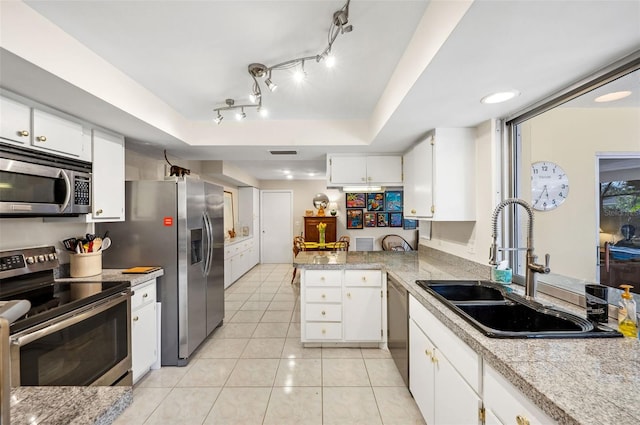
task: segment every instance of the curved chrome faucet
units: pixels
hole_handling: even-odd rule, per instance
[[[497,265],[497,252],[500,250],[497,245],[497,227],[498,217],[501,211],[508,205],[521,205],[527,212],[528,216],[526,258],[525,285],[525,296],[528,298],[535,298],[537,287],[537,277],[536,273],[542,273],[547,274],[551,271],[549,267],[550,257],[549,253],[545,255],[545,265],[537,264],[537,255],[534,254],[533,241],[533,226],[534,220],[532,207],[526,201],[516,198],[508,198],[496,206],[492,215],[492,226],[491,231],[492,243],[490,249],[490,254],[489,265]]]

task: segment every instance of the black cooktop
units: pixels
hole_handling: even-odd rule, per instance
[[[76,282],[72,283],[66,282],[62,283],[53,281],[49,275],[44,275],[36,280],[32,274],[29,281],[16,280],[0,284],[0,301],[19,300],[28,300],[31,304],[31,308],[25,315],[14,322],[10,328],[11,335],[56,317],[123,291],[128,290],[130,286],[130,282]]]

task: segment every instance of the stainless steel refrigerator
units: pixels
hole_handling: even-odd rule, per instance
[[[124,222],[96,224],[96,232],[102,236],[107,230],[112,241],[111,247],[103,253],[103,268],[127,268],[137,266],[161,266],[164,270],[164,275],[158,279],[158,297],[161,304],[161,364],[183,366],[187,364],[191,355],[210,333],[222,323],[224,315],[224,264],[223,187],[187,177],[178,179],[162,181],[126,181],[126,217]]]

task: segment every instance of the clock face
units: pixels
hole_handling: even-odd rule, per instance
[[[568,177],[562,168],[553,162],[545,161],[532,163],[531,177],[532,207],[537,210],[546,211],[554,209],[563,203],[568,195],[569,189],[569,184]]]

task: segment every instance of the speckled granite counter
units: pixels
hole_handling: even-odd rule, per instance
[[[295,259],[294,266],[303,269],[381,268],[407,288],[409,292],[461,339],[482,356],[483,360],[500,372],[557,423],[590,425],[611,424],[640,424],[640,340],[627,338],[601,339],[496,339],[486,337],[444,305],[414,283],[418,279],[485,279],[490,271],[487,267],[431,250],[427,253],[367,252],[301,252]],[[585,317],[584,309],[541,295],[540,299]]]
[[[132,403],[132,387],[20,387],[11,390],[11,425],[109,425]]]
[[[121,282],[128,281],[132,287],[161,276],[164,274],[164,270],[162,269],[146,274],[137,274],[123,273],[124,269],[103,269],[101,274],[93,276],[77,278],[65,277],[57,277],[55,281],[64,282],[95,282],[114,281]]]

